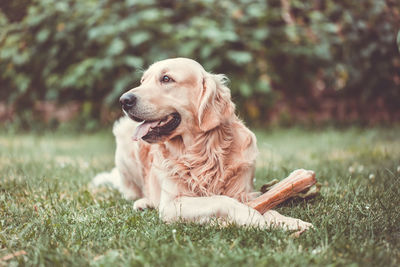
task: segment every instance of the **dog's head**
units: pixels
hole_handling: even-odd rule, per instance
[[[150,143],[161,142],[189,132],[206,132],[231,119],[234,114],[234,107],[230,97],[230,91],[225,85],[226,79],[224,75],[218,75],[207,73],[201,65],[194,60],[183,58],[173,58],[154,63],[142,76],[141,85],[130,90],[121,96],[120,101],[124,111],[131,119],[141,123],[137,128],[134,134],[134,140],[142,139]]]

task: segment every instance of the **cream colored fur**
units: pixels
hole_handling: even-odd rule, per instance
[[[149,144],[142,140],[135,142],[131,139],[137,123],[125,116],[115,123],[113,131],[117,145],[115,160],[116,168],[112,172],[99,174],[93,181],[94,186],[108,181],[118,188],[126,198],[135,199],[134,208],[140,210],[147,208],[155,208],[159,210],[160,217],[167,222],[182,220],[204,223],[216,218],[241,225],[247,225],[263,227],[280,227],[291,230],[305,230],[313,225],[297,219],[286,217],[274,211],[269,211],[263,215],[244,204],[258,195],[253,189],[254,168],[257,154],[256,137],[238,118],[235,114],[225,76],[212,74],[205,71],[201,65],[191,59],[177,58],[156,62],[144,74],[140,86],[129,91],[138,96],[137,109],[137,116],[150,119],[161,118],[172,112],[179,112],[182,118],[181,123],[172,133],[155,144]],[[167,75],[174,80],[167,84],[160,82],[162,75]],[[299,170],[290,175],[310,175],[304,170]]]

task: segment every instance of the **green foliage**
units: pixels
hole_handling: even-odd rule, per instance
[[[156,60],[180,56],[196,59],[208,70],[227,74],[231,80],[231,89],[239,108],[253,120],[262,120],[264,113],[275,103],[277,89],[292,98],[308,96],[312,100],[316,88],[337,96],[355,99],[361,105],[380,97],[389,108],[395,109],[400,101],[399,74],[400,62],[395,44],[399,21],[398,7],[390,0],[366,0],[353,2],[328,0],[324,1],[255,1],[251,0],[223,1],[209,0],[179,1],[49,0],[33,0],[26,7],[26,15],[22,17],[16,14],[19,3],[25,4],[26,0],[17,0],[3,5],[0,15],[0,26],[2,30],[0,37],[0,99],[16,104],[18,112],[30,108],[36,100],[53,100],[62,103],[73,100],[92,102],[91,116],[97,117],[102,107],[115,104],[121,93],[137,84],[141,71]]]

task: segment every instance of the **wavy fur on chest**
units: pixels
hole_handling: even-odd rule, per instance
[[[164,160],[164,166],[168,171],[170,177],[184,189],[183,194],[193,196],[227,195],[242,201],[248,200],[247,194],[251,191],[249,187],[243,186],[244,181],[238,180],[244,178],[240,175],[253,167],[254,163],[254,159],[244,159],[239,155],[238,142],[235,132],[235,128],[232,123],[226,123],[210,131],[196,137],[194,144],[189,147],[183,152],[179,158],[172,159],[168,158]],[[249,146],[252,140],[249,136],[244,144],[240,144],[240,146]]]

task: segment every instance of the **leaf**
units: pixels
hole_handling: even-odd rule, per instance
[[[246,11],[250,17],[254,18],[258,18],[264,16],[265,16],[265,2],[264,4],[261,0],[259,3],[250,4],[247,8]]]
[[[134,76],[130,74],[118,79],[113,87],[113,90],[106,96],[105,101],[106,104],[109,105],[113,104],[122,94],[124,92],[129,89],[128,86],[133,84],[135,78]]]
[[[29,58],[30,58],[30,54],[26,50],[21,53],[15,54],[14,53],[13,60],[16,66],[17,65],[22,65],[28,62]]]
[[[297,43],[299,40],[298,32],[297,31],[297,27],[294,25],[289,25],[285,27],[285,32],[289,40],[295,43]]]
[[[130,44],[133,46],[141,45],[143,43],[151,39],[151,35],[149,32],[141,31],[136,31],[138,32],[134,32],[129,38]]]
[[[17,74],[15,81],[19,89],[20,94],[21,93],[25,93],[26,92],[29,85],[31,81],[31,79],[30,77],[25,75],[26,74],[19,73],[21,74]]]
[[[323,28],[326,32],[330,33],[334,33],[334,34],[338,32],[339,26],[334,23],[325,23],[324,25],[323,23]]]
[[[186,42],[182,45],[181,50],[182,57],[183,56],[190,57],[190,55],[192,55],[197,47],[198,47],[198,43],[194,40],[192,41]]]
[[[117,38],[112,41],[107,51],[107,54],[110,55],[114,56],[122,53],[125,48],[125,44],[121,39]]]
[[[253,38],[254,38],[259,41],[265,40],[269,35],[269,30],[266,28],[258,28],[260,29],[256,29],[252,31]]]
[[[230,60],[238,64],[239,65],[248,63],[252,61],[252,55],[250,52],[242,51],[229,51],[227,55]]]
[[[163,13],[160,10],[162,9],[155,8],[151,8],[139,12],[138,15],[139,15],[141,19],[148,21],[154,21],[162,17]]]
[[[400,31],[399,29],[397,36],[397,44],[399,52],[400,52]]]
[[[40,43],[41,43],[45,42],[48,38],[50,34],[50,31],[49,30],[45,28],[45,29],[40,30],[38,34],[36,36],[36,40]]]
[[[257,86],[257,91],[258,91],[262,92],[267,93],[271,91],[271,87],[269,77],[265,75],[262,75],[258,81]]]
[[[8,23],[7,17],[1,12],[0,13],[0,26],[2,27],[6,27]]]
[[[206,58],[210,56],[212,54],[213,50],[211,46],[202,46],[200,49],[200,54],[202,58]]]
[[[126,65],[127,65],[134,68],[139,69],[137,68],[142,68],[143,66],[143,61],[140,57],[132,56],[127,56],[124,61],[125,61]]]
[[[219,37],[223,34],[222,33],[219,29],[212,27],[208,27],[202,30],[204,31],[201,34],[205,37],[211,40],[213,40],[218,41]]]
[[[89,41],[90,40],[94,40],[101,41],[101,38],[108,36],[113,36],[111,35],[115,34],[115,27],[112,25],[107,24],[103,25],[89,29],[87,34],[88,34]]]
[[[252,91],[250,86],[246,83],[241,83],[239,89],[240,89],[240,93],[244,96],[247,97],[251,95]]]

